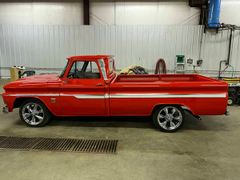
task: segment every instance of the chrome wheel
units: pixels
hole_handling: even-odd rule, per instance
[[[44,115],[45,117],[44,111],[42,106],[37,103],[33,102],[28,102],[30,103],[25,104],[23,107],[21,112],[22,114],[23,119],[27,124],[35,126],[41,124],[44,120]]]
[[[157,116],[157,120],[159,125],[165,130],[169,130],[172,131],[176,129],[181,125],[183,120],[183,116],[181,112],[177,107],[171,106],[167,106],[163,108],[162,108],[159,112]]]

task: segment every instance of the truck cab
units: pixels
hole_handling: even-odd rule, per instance
[[[109,89],[109,84],[116,75],[115,69],[114,60],[112,56],[102,56],[79,56],[69,57],[67,65],[61,76],[60,76],[62,84],[61,83],[60,101],[62,102],[61,107],[65,111],[61,115],[68,116],[86,116],[90,115],[95,116],[102,116],[110,114],[107,107],[107,96]],[[68,105],[71,104],[71,106]]]

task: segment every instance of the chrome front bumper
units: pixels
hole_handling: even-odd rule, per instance
[[[5,105],[2,109],[3,114],[4,113],[8,113],[9,111],[8,112],[8,107],[6,106]]]

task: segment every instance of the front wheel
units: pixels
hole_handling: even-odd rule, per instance
[[[184,112],[180,107],[169,105],[160,107],[154,112],[153,117],[153,121],[155,126],[160,130],[166,132],[174,132],[178,130],[183,124],[184,120]]]
[[[47,108],[46,107],[41,101],[35,99],[31,99],[26,101],[20,106],[19,113],[21,120],[29,126],[34,127],[40,127],[46,125],[49,121],[51,117],[51,115]]]

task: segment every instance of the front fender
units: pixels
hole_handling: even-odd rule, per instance
[[[4,103],[5,103],[8,108],[8,111],[11,112],[12,112],[15,107],[14,106],[15,102],[19,99],[22,99],[22,104],[25,100],[30,99],[36,99],[40,101],[47,107],[50,112],[54,115],[58,114],[59,109],[60,107],[56,105],[57,100],[54,101],[54,104],[52,100],[50,99],[55,98],[57,99],[57,97],[45,96],[41,97],[37,96],[26,96],[22,95],[20,96],[13,94],[3,93],[2,95]]]
[[[7,93],[3,93],[2,96],[4,104],[8,107],[8,111],[11,112],[12,112],[14,107],[14,103],[16,99],[17,98],[13,96],[9,96]]]

